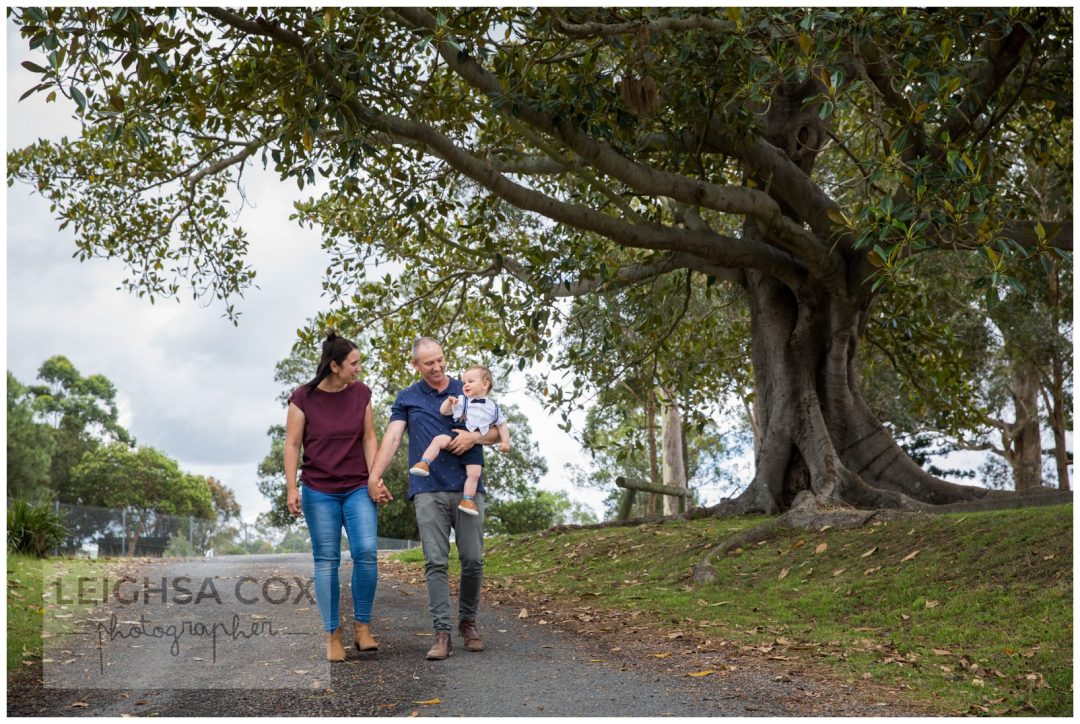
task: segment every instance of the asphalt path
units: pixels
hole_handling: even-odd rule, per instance
[[[79,635],[53,636],[46,641],[44,665],[9,676],[8,716],[570,716],[899,716],[919,713],[831,683],[749,667],[697,678],[664,670],[625,653],[612,640],[574,634],[534,615],[521,619],[518,605],[483,603],[479,622],[487,650],[467,653],[455,631],[453,655],[445,661],[427,662],[424,655],[433,641],[421,577],[381,575],[372,628],[380,644],[379,652],[360,654],[352,650],[347,553],[342,565],[343,632],[349,656],[345,662],[328,664],[316,607],[302,590],[311,573],[310,553],[285,556],[230,556],[184,561],[139,562],[132,578],[153,580],[185,578],[193,599],[202,584],[204,596],[197,607],[172,591],[151,594],[158,604],[145,610],[123,609],[114,624],[115,605],[75,608],[73,619],[84,626]],[[197,618],[194,609],[204,612],[204,629],[188,625],[187,636],[154,636],[154,625],[163,631],[168,621]],[[260,630],[259,635],[236,636],[235,613],[244,631]],[[239,584],[244,604],[229,600]],[[64,617],[71,608],[52,606],[51,613]],[[223,603],[217,605],[207,590],[206,580]],[[217,638],[203,634],[218,621]]]

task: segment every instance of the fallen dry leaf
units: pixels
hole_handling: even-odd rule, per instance
[[[980,678],[976,677],[971,682],[973,686],[981,688],[984,686],[984,680]]]
[[[655,653],[651,655],[654,657],[660,659],[669,658],[672,654],[664,652],[662,653]]]
[[[914,559],[922,550],[917,549],[901,559],[902,562],[906,562]]]
[[[669,640],[673,640],[683,638],[684,634],[679,631],[668,634],[667,637]]]
[[[701,671],[688,673],[688,676],[695,677],[702,677],[710,675],[714,673],[714,670],[705,670]]]
[[[862,554],[861,557],[865,558],[868,557],[873,554],[878,550],[878,546],[874,546],[874,547]]]
[[[828,543],[822,543],[815,547],[815,554],[819,554],[825,552],[828,548]]]
[[[414,701],[414,704],[419,705],[436,705],[441,703],[441,698],[433,698],[433,699],[418,701]]]
[[[518,616],[519,619],[523,619],[528,618],[528,613],[527,609],[523,608],[520,612]]]
[[[869,568],[864,571],[864,576],[868,576],[872,575],[881,569],[881,565],[876,567]]]
[[[70,708],[87,708],[91,705],[85,702],[81,702],[77,701],[70,705]]]
[[[836,577],[844,573],[847,569],[846,568],[843,568],[835,570],[832,573],[832,577]]]
[[[788,568],[783,568],[785,569],[782,569],[778,576],[778,580],[782,580],[786,577],[787,577],[790,571]]]
[[[935,608],[940,605],[940,602],[935,600],[927,600],[925,603],[925,608],[930,609]]]
[[[945,656],[952,655],[948,650],[940,649],[932,649],[932,652],[937,655]]]

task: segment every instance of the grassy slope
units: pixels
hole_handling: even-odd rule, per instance
[[[6,562],[7,580],[7,669],[10,673],[31,660],[40,660],[42,653],[43,618],[46,605],[53,606],[57,604],[43,602],[43,586],[46,570],[53,579],[58,574],[67,577],[99,575],[111,565],[108,560],[94,561],[82,559],[54,559],[46,561],[21,555],[9,555]]]
[[[934,704],[944,713],[1071,715],[1072,711],[1072,505],[1002,512],[924,517],[853,530],[789,531],[714,562],[719,581],[705,586],[691,585],[690,568],[709,548],[727,536],[760,523],[762,519],[707,520],[498,539],[486,550],[486,576],[499,584],[551,594],[572,603],[588,597],[589,604],[653,614],[635,619],[718,639],[830,668],[847,680],[872,679],[909,688],[916,699]]]

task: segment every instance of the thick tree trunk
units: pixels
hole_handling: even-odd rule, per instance
[[[944,482],[926,473],[909,458],[863,402],[855,361],[859,326],[865,313],[842,294],[818,292],[815,296],[800,299],[787,287],[767,276],[749,273],[747,288],[750,299],[753,362],[762,439],[756,455],[756,477],[739,501],[745,508],[770,513],[788,510],[801,490],[811,491],[822,504],[882,508],[920,509],[930,505],[977,499],[986,495],[987,490]]]
[[[1038,410],[1039,370],[1030,362],[1020,362],[1013,367],[1010,388],[1016,417],[1015,422],[1007,425],[1012,444],[1007,449],[1009,461],[1013,469],[1015,489],[1019,491],[1042,486],[1042,466],[1041,429]]]
[[[683,439],[682,418],[673,396],[664,390],[660,399],[661,405],[661,422],[663,454],[662,458],[663,484],[667,486],[686,490],[687,484]],[[663,496],[663,515],[672,515],[685,512],[685,498],[677,498],[670,496]]]
[[[807,279],[794,287],[758,270],[746,270],[743,285],[749,297],[755,389],[754,414],[757,424],[755,444],[756,474],[749,488],[736,500],[716,507],[724,512],[758,511],[770,514],[790,510],[801,492],[811,493],[817,505],[913,510],[996,497],[990,490],[944,482],[923,471],[899,446],[883,425],[875,418],[862,398],[856,362],[856,348],[874,296],[866,286],[870,267],[863,252],[833,248],[824,267],[808,268]],[[820,84],[812,78],[801,84],[782,84],[766,112],[765,138],[808,174],[826,137],[815,108],[804,100],[821,92]],[[770,242],[762,226],[750,220],[743,227],[743,235]],[[792,206],[773,193],[785,215],[801,223]],[[757,187],[769,189],[775,178],[754,178]]]

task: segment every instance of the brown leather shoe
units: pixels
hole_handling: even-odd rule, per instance
[[[354,621],[355,634],[354,643],[355,648],[360,652],[377,651],[379,648],[378,644],[371,634],[369,624],[357,621]]]
[[[450,633],[445,631],[435,631],[435,643],[428,652],[426,656],[427,660],[443,660],[449,657],[452,652],[452,645]]]
[[[345,661],[346,655],[341,636],[340,628],[328,635],[327,648],[327,660],[335,662]]]
[[[459,622],[459,632],[464,640],[464,649],[471,652],[479,652],[484,650],[484,645],[474,620],[463,620]]]

